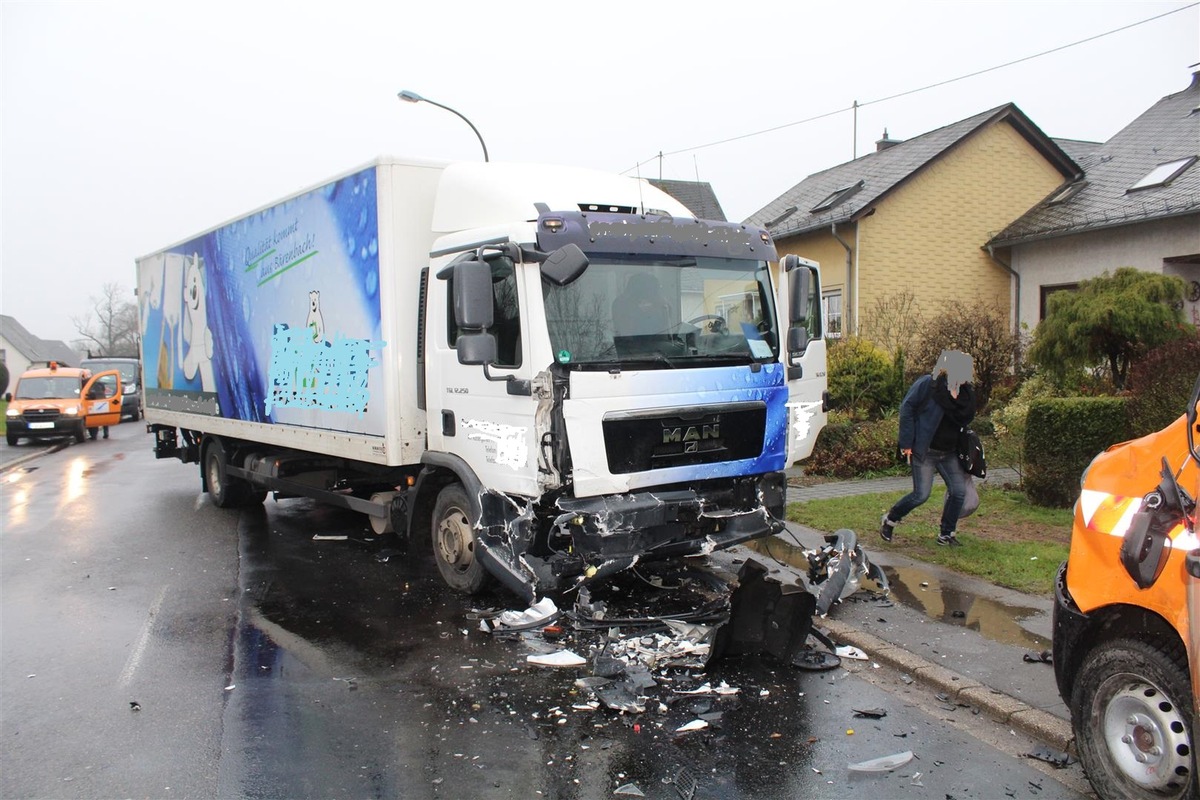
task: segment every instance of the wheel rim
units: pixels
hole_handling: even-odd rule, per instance
[[[222,490],[220,465],[217,458],[214,454],[210,453],[207,460],[207,475],[208,489],[210,493],[218,493]]]
[[[464,572],[470,568],[474,561],[474,538],[467,515],[460,508],[450,508],[439,523],[437,530],[437,545],[438,555],[442,562],[457,572]]]
[[[1187,784],[1191,766],[1191,746],[1187,723],[1171,697],[1141,676],[1121,674],[1112,676],[1100,686],[1096,696],[1096,707],[1101,713],[1103,737],[1113,766],[1124,779],[1141,788],[1156,792],[1182,791]]]

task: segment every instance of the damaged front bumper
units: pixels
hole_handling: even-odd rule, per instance
[[[587,498],[558,497],[551,508],[514,513],[514,505],[484,503],[485,517],[478,539],[484,564],[509,588],[530,601],[536,594],[603,578],[631,567],[640,561],[704,554],[783,531],[787,476],[779,472],[759,476],[703,482],[691,487],[665,487],[660,490]],[[508,508],[507,520],[487,519],[487,505],[498,511]]]

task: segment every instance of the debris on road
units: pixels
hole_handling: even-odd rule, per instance
[[[854,531],[844,528],[824,537],[826,544],[817,550],[807,552],[809,563],[808,579],[813,586],[822,585],[816,604],[817,614],[824,617],[835,604],[857,592],[863,578],[874,581],[884,597],[891,591],[886,576],[878,566],[872,563],[857,542],[857,537]]]
[[[1022,755],[1042,761],[1060,769],[1064,768],[1077,762],[1075,758],[1066,752],[1053,750],[1045,745],[1039,745],[1029,752]]]
[[[847,764],[850,771],[867,773],[892,771],[909,763],[914,756],[910,750],[860,762]]]
[[[588,661],[570,650],[560,650],[551,653],[539,654],[532,654],[526,657],[527,662],[534,665],[553,667],[573,667],[586,665]]]
[[[876,719],[880,719],[887,716],[887,710],[880,708],[874,708],[872,709],[852,709],[854,716],[862,718]]]
[[[1043,650],[1039,652],[1028,652],[1023,655],[1023,661],[1031,663],[1040,663],[1053,664],[1052,652],[1049,650]]]
[[[626,784],[619,787],[613,792],[615,796],[645,797],[644,792],[634,784]]]

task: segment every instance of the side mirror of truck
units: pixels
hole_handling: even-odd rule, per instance
[[[577,245],[570,243],[551,252],[541,266],[541,274],[543,279],[557,286],[565,286],[577,280],[582,275],[589,265],[589,261],[587,257]]]
[[[476,333],[462,334],[457,339],[456,346],[458,361],[465,365],[486,365],[494,363],[497,359],[497,343],[494,335],[487,332],[480,332]]]
[[[789,280],[789,317],[790,325],[787,337],[786,367],[788,381],[802,377],[802,367],[798,362],[805,352],[810,340],[809,333],[807,328],[814,274],[810,268],[796,255],[788,254],[782,259],[782,267]]]
[[[453,279],[454,309],[456,324],[468,334],[489,329],[494,323],[494,307],[491,268],[485,261],[471,260],[460,262],[454,265]]]
[[[803,265],[799,257],[789,254],[784,257],[783,262],[784,272],[789,275],[790,302],[789,307],[789,319],[792,325],[806,325],[810,301],[812,271]]]

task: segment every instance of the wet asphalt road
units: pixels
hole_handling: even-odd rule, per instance
[[[590,698],[572,684],[585,670],[527,666],[528,644],[481,633],[472,610],[517,605],[506,594],[467,599],[444,590],[427,558],[404,558],[392,541],[371,537],[361,517],[296,499],[239,512],[216,509],[200,491],[198,469],[171,461],[156,462],[141,424],[114,427],[112,439],[76,444],[0,475],[2,599],[0,797],[152,797],[607,798],[629,783],[651,798],[679,798],[693,779],[696,798],[1081,798],[1077,774],[1056,775],[1017,755],[1034,745],[966,710],[939,703],[930,692],[860,661],[830,672],[808,673],[761,658],[723,659],[704,678],[740,688],[733,698],[699,699],[663,693],[668,708],[635,715],[571,708]],[[909,750],[915,760],[893,772],[856,774],[846,764]],[[713,711],[722,714],[707,730],[675,735],[678,726]],[[854,708],[886,708],[883,720],[854,718]],[[694,687],[700,679],[680,673],[669,687]]]

